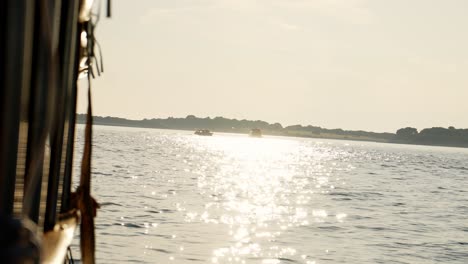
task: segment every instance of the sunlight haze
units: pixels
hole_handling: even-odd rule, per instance
[[[182,117],[192,114],[201,117],[223,116],[231,118],[280,122],[283,126],[297,124],[358,130],[395,132],[398,128],[411,126],[419,129],[436,126],[467,128],[468,96],[468,15],[468,1],[402,0],[266,0],[260,1],[234,0],[114,1],[113,18],[101,20],[96,34],[103,50],[105,73],[93,82],[94,114],[135,119],[149,118]],[[85,113],[85,101],[80,100],[78,112]]]

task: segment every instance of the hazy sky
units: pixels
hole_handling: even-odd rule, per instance
[[[160,117],[184,117],[189,114],[204,117],[221,116],[242,119],[258,119],[285,124],[309,124],[330,128],[358,129],[393,132],[400,127],[411,126],[419,128],[438,126],[468,127],[468,1],[464,0],[172,0],[121,1],[113,0],[113,18],[101,20],[96,33],[104,52],[105,74],[93,84],[95,114],[137,119]],[[84,102],[79,103],[79,112],[84,112]]]

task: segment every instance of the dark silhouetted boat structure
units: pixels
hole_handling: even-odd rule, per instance
[[[200,129],[196,130],[194,134],[201,136],[212,136],[213,134],[210,130],[206,129]]]
[[[249,134],[250,137],[262,137],[262,131],[260,129],[256,128],[253,129],[252,128]]]
[[[79,187],[73,193],[72,183],[77,87],[77,81],[79,74],[89,77],[102,72],[102,65],[99,64],[94,52],[95,43],[94,30],[99,15],[91,12],[92,0],[2,0],[0,6],[0,169],[0,263],[64,263],[76,227],[80,224],[81,263],[88,264],[95,263],[94,252],[94,218],[97,204],[90,194],[91,133],[92,113],[89,104],[85,134],[85,142]],[[88,101],[92,97],[88,92]]]

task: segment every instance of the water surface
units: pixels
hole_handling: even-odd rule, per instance
[[[291,263],[468,263],[468,153],[467,149],[280,137],[250,138],[244,135],[216,134],[211,137],[201,137],[186,131],[179,131],[96,126],[94,135],[93,186],[94,195],[101,204],[97,220],[97,263],[257,263],[266,264]],[[78,145],[82,145],[82,128],[79,128]]]

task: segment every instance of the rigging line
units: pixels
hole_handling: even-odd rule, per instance
[[[98,75],[99,77],[103,72],[103,68],[102,53],[100,44],[98,43],[96,38],[93,33],[92,37],[93,37],[93,47],[92,46],[93,51],[92,53],[94,61],[95,61]],[[97,44],[98,48],[99,56],[99,62],[96,55],[95,48],[96,45],[94,45],[95,44]],[[93,27],[93,31],[94,33],[94,30],[95,24]]]
[[[107,13],[106,15],[109,19],[111,16],[111,0],[107,0]]]
[[[80,238],[80,246],[83,264],[95,264],[95,231],[94,218],[96,215],[96,209],[100,207],[95,200],[91,197],[91,165],[92,143],[92,112],[91,89],[91,77],[88,73],[88,104],[87,117],[85,131],[85,142],[83,151],[83,155],[81,167],[80,184],[76,192],[76,197],[77,207],[81,213]]]
[[[95,79],[95,75],[93,69],[91,61],[92,60],[91,58],[93,57],[88,57],[89,62],[88,63],[88,76],[90,76],[91,75],[93,79]]]
[[[87,33],[87,39],[88,45],[86,49],[87,61],[86,61],[88,68],[88,76],[90,72],[94,80],[95,76],[92,61],[95,57],[94,48],[95,47],[94,43],[95,37],[94,33],[95,25],[94,26],[92,22],[90,19],[85,26]],[[99,68],[97,68],[98,74],[99,75],[100,75]]]
[[[96,63],[96,71],[98,76],[101,76],[101,72],[99,67],[98,62],[96,57],[92,57],[92,58]]]
[[[96,65],[96,69],[98,76],[101,76],[101,71],[99,65],[98,60],[96,56],[94,56],[93,55],[92,60],[93,58],[96,64],[94,65]]]
[[[102,74],[104,71],[102,50],[101,49],[100,43],[96,40],[98,39],[94,38],[94,43],[97,44],[99,55],[100,67]]]
[[[74,264],[74,260],[70,246],[67,248],[67,254],[68,252],[67,257],[68,263],[73,264]]]

